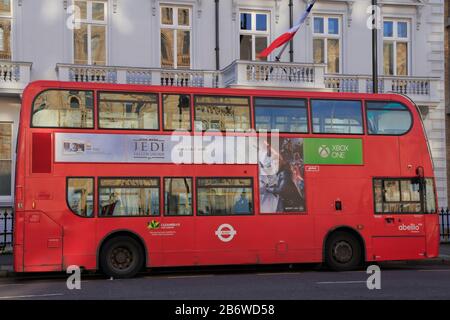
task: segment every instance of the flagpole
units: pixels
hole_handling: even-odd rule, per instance
[[[284,52],[289,44],[289,42],[287,42],[283,47],[281,50],[275,58],[276,62],[280,62],[281,57]]]
[[[378,42],[377,35],[378,19],[377,4],[377,0],[372,0],[372,13],[373,17],[372,32],[372,73],[373,88],[372,92],[375,94],[379,93],[378,92]]]

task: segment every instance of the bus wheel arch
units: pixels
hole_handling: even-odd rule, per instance
[[[358,231],[351,227],[343,225],[344,226],[339,226],[329,230],[323,240],[322,250],[323,254],[322,261],[326,263],[328,266],[337,271],[353,270],[363,265],[366,261],[366,244],[364,239]],[[339,265],[331,255],[332,246],[341,244],[342,243],[346,251],[345,245],[349,247],[348,251],[352,253],[352,258],[346,263]]]
[[[100,270],[110,276],[117,277],[123,277],[125,278],[134,276],[138,272],[143,270],[148,264],[147,258],[148,254],[144,240],[137,234],[129,230],[116,230],[111,232],[102,239],[97,249],[97,270]],[[125,274],[121,275],[111,270],[106,261],[106,253],[113,251],[124,251],[116,253],[122,255],[136,255],[136,269],[129,274]]]

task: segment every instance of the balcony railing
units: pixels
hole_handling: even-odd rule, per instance
[[[166,86],[193,87],[219,87],[219,72],[213,71],[193,70],[171,69],[144,68],[124,67],[96,66],[81,65],[58,64],[56,68],[58,75],[58,79],[63,81],[86,82],[114,83],[125,84],[158,85]]]
[[[223,82],[223,86],[227,87],[232,86],[257,87],[271,87],[294,88],[301,88],[313,90],[318,89],[325,89],[323,80],[324,76],[325,65],[319,64],[282,63],[270,62],[242,61],[236,60],[222,71]]]
[[[77,65],[67,64],[57,64],[58,80],[81,82],[95,82],[170,86],[185,87],[255,87],[312,90],[363,93],[372,93],[372,79],[370,75],[365,75],[325,74],[325,64],[284,63],[236,60],[224,69],[220,71],[147,68]],[[439,91],[440,78],[427,77],[404,77],[380,76],[378,84],[379,93],[395,92],[408,95],[417,103],[437,104],[440,100]]]
[[[30,81],[30,76],[32,63],[24,62],[20,62],[8,61],[0,60],[0,93],[21,93],[22,91]]]
[[[440,100],[438,90],[440,79],[431,77],[405,77],[383,76],[379,78],[378,85],[378,89],[379,93],[396,93],[405,94],[418,103],[438,103]],[[325,87],[337,92],[372,93],[372,85],[373,81],[371,75],[329,75],[325,75]]]

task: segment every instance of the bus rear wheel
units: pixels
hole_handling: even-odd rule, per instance
[[[327,266],[336,271],[345,271],[354,270],[361,266],[362,258],[362,248],[360,243],[356,237],[347,232],[341,231],[337,231],[331,235],[327,241],[325,251],[325,258]]]
[[[143,267],[144,260],[142,247],[140,245],[137,241],[130,237],[124,236],[117,236],[107,241],[103,247],[100,254],[100,265],[103,272],[108,276],[116,278],[130,278],[136,275]]]

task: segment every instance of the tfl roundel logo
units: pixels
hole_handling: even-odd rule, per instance
[[[237,233],[237,231],[229,224],[223,224],[218,227],[218,228],[215,232],[215,233],[219,239],[220,240],[224,242],[228,242],[232,240]]]

